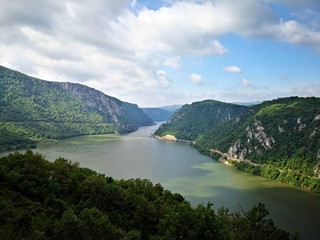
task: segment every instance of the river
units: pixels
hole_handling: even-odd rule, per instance
[[[316,194],[275,181],[248,174],[213,160],[206,156],[199,154],[195,149],[184,143],[161,141],[149,137],[159,126],[141,127],[137,132],[126,135],[104,135],[84,136],[63,140],[56,143],[47,143],[39,144],[36,150],[46,156],[49,161],[60,157],[79,162],[81,167],[87,167],[117,179],[144,178],[150,179],[155,183],[160,183],[166,188],[174,192],[178,192],[194,205],[210,202],[214,203],[215,209],[224,206],[237,211],[241,209],[247,210],[259,202],[264,203],[278,226],[290,231],[297,231],[302,235],[302,239],[320,239],[320,194]]]

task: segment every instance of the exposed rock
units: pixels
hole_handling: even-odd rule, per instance
[[[296,120],[299,125],[301,122],[301,116],[300,118],[296,118],[298,119]]]
[[[115,123],[119,125],[125,131],[131,131],[136,128],[140,126],[152,125],[153,121],[138,107],[138,105],[125,102],[113,97],[106,95],[102,92],[84,85],[64,82],[62,83],[54,83],[60,86],[64,89],[68,91],[71,95],[81,100],[84,104],[83,109],[90,111],[97,111],[104,116],[104,122],[111,123]]]
[[[300,117],[301,118],[297,118],[297,122],[299,126],[298,125],[298,130],[301,131],[305,128],[306,128],[306,124],[302,122],[302,118]]]
[[[248,152],[246,148],[242,149],[240,149],[241,145],[240,147],[240,142],[238,139],[234,144],[228,151],[228,157],[232,159],[245,160],[245,158],[247,154],[247,152]]]
[[[232,158],[236,158],[237,160],[238,156],[237,153],[240,146],[240,143],[238,139],[233,145],[233,146],[230,147],[228,151],[228,153]]]
[[[314,117],[314,121],[320,120],[320,114],[319,114]]]
[[[319,129],[317,126],[312,133],[311,132],[310,137],[314,137],[319,131]]]
[[[173,141],[177,141],[177,138],[175,136],[171,135],[166,135],[162,137],[159,139],[164,140]]]
[[[263,126],[262,126],[260,121],[255,120],[253,124],[255,126],[252,128],[251,129],[249,125],[246,129],[247,133],[248,131],[247,135],[249,140],[256,139],[265,149],[271,149],[272,145],[273,144],[275,143],[275,139],[272,136],[268,137]],[[249,142],[251,141],[247,141]]]
[[[278,124],[278,129],[280,133],[282,133],[286,131],[279,125]]]
[[[231,114],[229,113],[225,118],[226,121],[228,121],[232,120]]]

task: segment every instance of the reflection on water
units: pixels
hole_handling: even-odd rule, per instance
[[[161,141],[150,138],[149,135],[159,126],[143,127],[139,131],[126,135],[107,135],[83,136],[65,140],[55,143],[40,144],[37,151],[45,155],[50,161],[60,157],[64,157],[70,160],[79,162],[82,167],[88,167],[117,179],[142,178],[149,178],[155,183],[159,182],[165,187],[174,192],[179,192],[194,205],[201,203],[213,202],[215,207],[225,206],[233,210],[239,210],[239,206],[244,209],[248,209],[259,202],[265,203],[272,217],[278,225],[290,231],[300,231],[303,235],[303,239],[316,239],[320,234],[320,195],[308,192],[282,183],[251,175],[217,162],[205,156],[201,155],[187,144]]]

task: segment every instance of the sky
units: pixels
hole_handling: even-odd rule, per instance
[[[311,96],[320,97],[320,0],[151,0],[7,0],[0,0],[0,65],[11,68],[37,78],[53,81],[80,83],[94,88],[121,100],[137,104],[141,107],[153,107],[188,103],[209,99],[213,99],[228,102],[245,102],[269,100],[281,97],[296,96],[306,97]]]

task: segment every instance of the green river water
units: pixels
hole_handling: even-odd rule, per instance
[[[278,182],[248,174],[218,162],[200,154],[189,145],[182,143],[161,141],[148,137],[154,132],[158,126],[142,127],[136,132],[124,136],[116,135],[105,135],[83,136],[60,141],[56,143],[40,143],[35,151],[44,154],[49,161],[60,157],[79,162],[81,167],[87,167],[117,179],[146,178],[156,183],[161,183],[165,188],[181,194],[194,205],[210,202],[214,203],[215,208],[222,206],[228,207],[232,210],[248,209],[259,202],[263,202],[266,206],[277,225],[289,231],[299,231],[303,239],[320,239],[320,194],[313,193]]]

